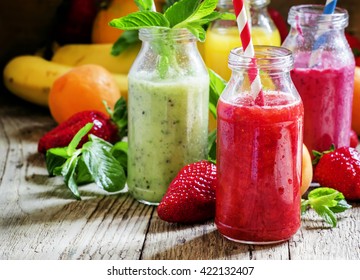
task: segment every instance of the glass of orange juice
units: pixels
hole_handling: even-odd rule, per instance
[[[229,80],[231,72],[227,64],[229,54],[232,49],[241,46],[241,42],[239,36],[239,32],[235,21],[217,20],[208,28],[204,45],[204,57],[206,65],[226,80]],[[245,2],[248,4],[248,12],[251,25],[251,32],[252,40],[254,45],[262,45],[281,46],[281,40],[279,32],[267,11],[270,0],[249,0]],[[233,5],[231,0],[219,0],[218,5],[218,9],[222,12],[229,12],[233,13]]]
[[[236,21],[222,20],[217,20],[210,25],[207,31],[205,42],[199,47],[207,67],[214,71],[227,81],[230,79],[231,73],[227,63],[230,52],[232,49],[242,46]],[[281,38],[278,30],[271,18],[267,10],[270,0],[246,0],[245,4],[248,10],[248,16],[251,27],[251,36],[254,45],[260,45],[281,46]],[[234,13],[232,0],[219,0],[218,5],[218,10],[222,12],[227,12]],[[209,132],[216,128],[216,121],[213,116],[209,113]]]

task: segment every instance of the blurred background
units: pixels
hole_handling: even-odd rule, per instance
[[[107,7],[112,3],[108,0],[12,0],[10,1],[0,1],[0,66],[2,70],[4,66],[12,57],[21,54],[32,54],[38,50],[52,44],[54,40],[66,42],[64,38],[66,32],[70,41],[75,38],[79,42],[87,42],[91,41],[91,30],[93,27],[93,20],[99,10]],[[360,39],[360,2],[357,0],[339,0],[337,5],[348,10],[350,17],[349,27],[345,30]],[[324,4],[326,0],[295,0],[291,1],[277,0],[272,0],[269,7],[278,10],[282,17],[286,20],[289,9],[292,5],[305,4]],[[76,34],[76,30],[69,30],[69,28],[81,28],[85,31]],[[119,1],[129,1],[133,2],[133,0],[116,0]],[[71,38],[71,31],[75,37]]]

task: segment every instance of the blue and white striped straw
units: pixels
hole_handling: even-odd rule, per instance
[[[334,13],[336,7],[337,1],[338,0],[327,0],[323,11],[323,14],[330,14]]]
[[[312,67],[316,65],[319,58],[320,58],[322,50],[321,47],[324,43],[325,39],[324,35],[327,31],[319,31],[316,37],[318,37],[317,38],[314,44],[312,52],[310,57],[309,66]],[[334,13],[336,7],[337,1],[338,0],[327,0],[325,5],[324,7],[323,14],[326,15],[330,15]],[[319,30],[322,30],[321,26],[319,26]]]

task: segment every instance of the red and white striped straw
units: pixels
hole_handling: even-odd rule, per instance
[[[246,7],[243,0],[232,0],[235,12],[238,27],[240,35],[240,38],[244,53],[244,55],[253,58],[253,64],[256,68],[255,57],[255,53],[254,48],[251,37],[250,25],[247,18]],[[249,75],[251,86],[251,93],[256,101],[260,94],[262,95],[262,87],[260,77],[257,71],[249,71]]]

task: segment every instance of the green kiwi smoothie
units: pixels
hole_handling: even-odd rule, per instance
[[[128,140],[129,144],[128,161],[128,188],[133,197],[146,204],[158,204],[161,200],[171,182],[180,170],[187,164],[206,158],[207,154],[208,119],[209,79],[207,75],[171,80],[167,79],[154,81],[140,76],[129,76],[129,96],[128,100],[129,112],[129,124]]]

